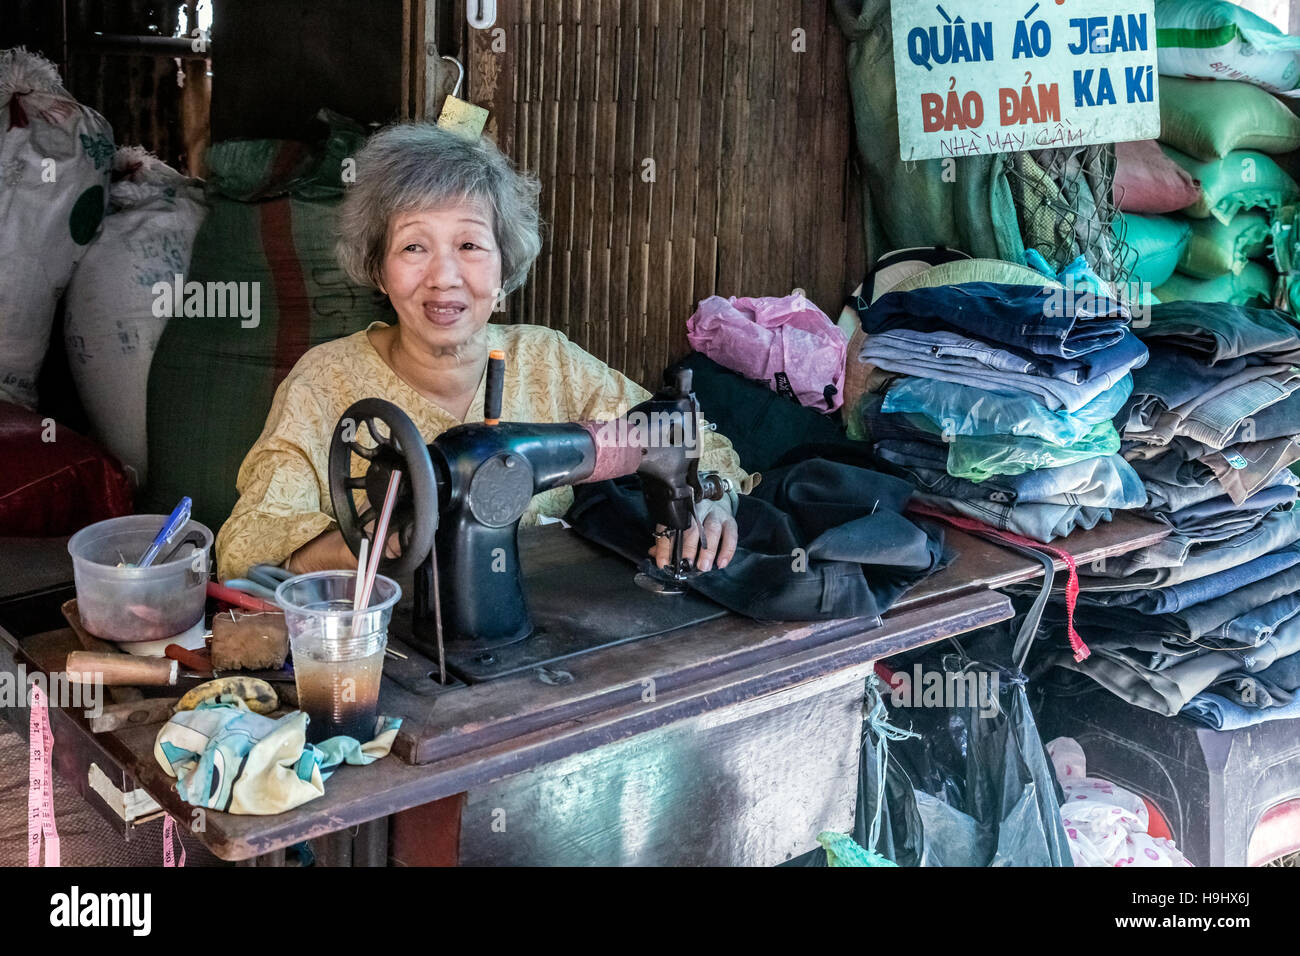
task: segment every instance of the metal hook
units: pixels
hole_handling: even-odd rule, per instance
[[[447,55],[442,55],[442,59],[450,61],[456,65],[458,69],[458,77],[457,82],[451,94],[452,96],[456,96],[459,92],[464,79],[464,67],[457,58]]]
[[[469,25],[475,29],[484,30],[492,27],[496,20],[497,8],[496,0],[466,0],[466,18]]]

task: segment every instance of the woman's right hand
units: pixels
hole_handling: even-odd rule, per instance
[[[325,531],[293,553],[286,565],[287,569],[296,575],[327,570],[355,570],[357,561],[340,530]],[[397,531],[389,534],[385,557],[392,559],[400,556],[401,551]],[[373,526],[367,526],[367,531],[373,534]]]
[[[355,570],[356,560],[347,544],[341,531],[335,529],[324,532],[294,552],[285,566],[296,575],[327,570]]]

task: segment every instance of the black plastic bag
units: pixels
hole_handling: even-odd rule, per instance
[[[1030,711],[1023,672],[986,661],[1008,657],[1014,638],[1004,624],[965,637],[970,651],[927,655],[916,660],[924,669],[966,679],[986,680],[988,701],[968,700],[963,707],[891,707],[890,724],[913,731],[919,736],[889,742],[883,805],[877,798],[880,784],[873,754],[882,741],[867,721],[854,838],[870,849],[870,825],[880,805],[882,825],[875,850],[903,866],[1071,866],[1072,862],[1060,816],[1061,791]],[[887,700],[895,696],[889,687],[881,689]]]

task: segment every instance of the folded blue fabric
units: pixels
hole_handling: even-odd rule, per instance
[[[1178,612],[1224,596],[1256,582],[1267,579],[1300,563],[1300,545],[1294,543],[1273,552],[1207,576],[1162,588],[1112,592],[1092,591],[1080,593],[1080,603],[1101,606],[1125,607],[1149,615]]]
[[[1197,356],[1203,364],[1210,365],[1248,355],[1267,356],[1278,362],[1300,362],[1300,331],[1293,318],[1278,310],[1246,307],[1220,302],[1180,301],[1155,305],[1151,309],[1151,321],[1136,332],[1149,345],[1156,342],[1172,346]]]
[[[1179,714],[1218,731],[1235,730],[1277,720],[1300,719],[1300,694],[1287,704],[1263,709],[1245,706],[1213,692],[1205,691],[1191,698]]]
[[[1135,472],[1119,455],[1101,456],[1057,467],[1032,470],[1016,475],[997,475],[978,483],[949,475],[946,470],[947,456],[946,446],[933,444],[882,442],[877,451],[879,457],[907,477],[920,491],[943,497],[968,501],[986,501],[1006,505],[1045,502],[1101,508],[1128,509],[1143,507],[1147,499],[1144,487]]]
[[[1040,402],[1022,392],[982,388],[929,378],[906,376],[894,382],[886,393],[881,409],[883,413],[915,413],[923,415],[941,429],[944,435],[1017,435],[1037,438],[1056,444],[1067,445],[1082,439],[1096,425],[1113,419],[1126,402],[1133,387],[1132,375],[1127,375],[1075,412],[1049,410]]]
[[[927,331],[948,329],[963,332],[1018,352],[1074,359],[1115,345],[1123,340],[1130,314],[1119,302],[1102,296],[1073,297],[1056,287],[975,282],[885,293],[862,316],[862,327],[869,336],[881,331],[904,328]]]

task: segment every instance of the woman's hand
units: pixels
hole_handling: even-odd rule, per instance
[[[695,508],[696,519],[691,528],[681,533],[683,540],[682,555],[685,560],[693,560],[697,570],[704,572],[711,570],[715,565],[720,568],[726,567],[734,554],[738,539],[737,525],[727,500],[715,501],[704,499]],[[666,567],[672,558],[671,538],[661,537],[656,539],[649,552],[656,566],[660,568]],[[704,540],[702,546],[699,539],[702,527]],[[658,526],[656,530],[663,531],[663,526]]]
[[[293,553],[285,566],[290,571],[297,574],[328,570],[355,570],[357,561],[340,530],[335,529],[323,533]],[[399,557],[401,553],[398,533],[394,532],[389,535],[384,557],[391,559]],[[373,521],[365,527],[368,534],[373,534]]]

